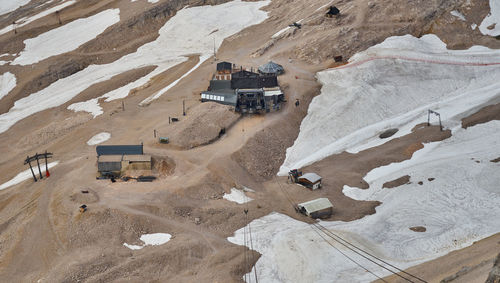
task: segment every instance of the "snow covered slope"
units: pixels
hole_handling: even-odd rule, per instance
[[[15,75],[9,72],[7,72],[0,75],[0,100],[5,96],[13,89],[15,88],[16,84],[16,79]]]
[[[72,5],[76,3],[76,0],[66,0],[60,4],[51,8],[50,8],[32,16],[20,18],[22,19],[16,19],[15,24],[16,28],[19,28],[24,26],[34,21],[39,19],[56,12],[64,8]],[[4,34],[13,30],[14,30],[14,25],[10,25],[0,30],[0,35]],[[13,1],[11,0],[3,0],[6,1]]]
[[[0,0],[0,15],[6,14],[16,10],[18,8],[30,2],[32,0]]]
[[[71,51],[77,48],[81,45],[93,39],[101,33],[107,28],[120,21],[120,9],[109,9],[87,18],[80,19],[76,20],[57,28],[53,29],[34,38],[24,40],[25,48],[13,62],[12,64],[23,65],[29,65],[40,61],[49,57]]]
[[[284,175],[291,169],[305,166],[328,156],[345,150],[356,151],[388,141],[377,138],[379,133],[389,128],[401,128],[393,138],[408,133],[413,126],[427,120],[427,110],[431,109],[440,112],[445,127],[452,128],[458,126],[461,118],[478,109],[490,100],[500,98],[500,50],[493,50],[483,47],[475,46],[467,50],[452,51],[446,49],[446,45],[434,35],[426,35],[419,39],[407,34],[408,36],[390,37],[383,42],[353,56],[348,65],[320,72],[317,76],[323,86],[320,95],[314,98],[309,106],[308,113],[302,122],[299,135],[293,146],[287,149],[286,158],[278,174]]]
[[[483,20],[479,27],[479,29],[483,34],[492,36],[496,36],[500,35],[500,1],[496,0],[490,0],[489,2],[490,8],[490,12],[487,17]],[[488,27],[494,27],[490,29]]]

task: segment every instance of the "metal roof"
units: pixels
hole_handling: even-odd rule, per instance
[[[96,151],[98,156],[103,155],[137,155],[142,155],[143,153],[143,146],[142,144],[140,145],[99,145],[96,147]]]
[[[267,62],[269,63],[263,65],[258,68],[258,70],[260,73],[269,74],[281,74],[284,72],[284,68],[280,65],[271,61]]]
[[[299,208],[304,208],[308,214],[318,211],[328,208],[333,207],[331,203],[328,198],[320,198],[313,200],[299,204],[298,203]]]
[[[321,180],[321,177],[315,173],[306,173],[299,177],[299,179],[305,179],[312,183],[315,183]]]

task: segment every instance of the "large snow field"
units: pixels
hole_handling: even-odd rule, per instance
[[[155,70],[134,82],[101,96],[107,101],[126,97],[131,89],[144,85],[153,77],[186,60],[186,55],[200,54],[200,61],[209,57],[213,52],[214,39],[217,49],[224,39],[238,32],[246,27],[259,23],[267,18],[267,12],[258,10],[269,3],[269,1],[252,2],[232,1],[221,5],[196,7],[182,9],[161,28],[157,40],[142,46],[134,53],[125,56],[110,64],[98,65],[90,65],[85,69],[68,77],[59,80],[41,90],[15,102],[14,106],[6,113],[0,115],[0,133],[4,132],[18,121],[40,111],[59,106],[69,101],[91,85],[108,80],[114,76],[136,68],[151,66],[158,66]],[[83,104],[70,105],[69,109],[84,110],[90,106],[90,112],[96,115],[102,112],[96,98]],[[237,14],[239,17],[226,17],[227,14]],[[223,21],[212,21],[218,18],[227,18]],[[155,93],[154,97],[159,97]]]
[[[321,224],[350,242],[400,268],[406,268],[444,255],[451,251],[466,247],[476,241],[500,232],[500,222],[498,218],[500,211],[500,164],[489,161],[500,156],[500,122],[496,120],[464,129],[457,128],[453,136],[443,141],[426,144],[424,148],[416,152],[410,160],[377,168],[368,173],[365,179],[371,187],[366,190],[344,186],[344,192],[347,196],[360,200],[377,200],[383,203],[375,209],[377,213],[352,222],[321,222]],[[256,265],[259,282],[367,282],[377,279],[350,261],[330,246],[307,224],[278,213],[273,213],[250,223],[254,241],[254,248],[262,254]],[[390,275],[387,271],[355,254],[332,240],[332,244],[380,277]],[[382,188],[382,184],[405,175],[411,175],[411,183],[390,189]],[[233,243],[244,245],[243,228],[235,232],[235,236],[227,239]],[[422,226],[426,228],[426,232],[413,232],[409,227]],[[435,178],[432,182],[427,178]]]
[[[68,0],[70,1],[65,1],[58,5],[51,8],[45,10],[39,13],[32,16],[26,17],[16,20],[16,24],[15,26],[18,28],[22,27],[36,20],[37,20],[62,9],[66,7],[70,6],[76,3],[76,0]],[[14,25],[9,25],[4,28],[0,30],[0,35],[2,35],[6,33],[14,30]],[[9,0],[1,0],[4,1],[11,1]]]
[[[440,112],[445,128],[456,128],[460,123],[460,119],[477,110],[492,100],[500,100],[500,51],[478,46],[474,46],[468,50],[447,50],[445,45],[436,35],[426,35],[420,38],[407,35],[388,38],[383,42],[353,56],[348,65],[324,71],[317,74],[318,79],[323,85],[320,95],[314,98],[309,106],[308,113],[301,123],[300,132],[292,147],[287,149],[286,158],[280,169],[279,175],[285,175],[290,169],[299,168],[313,163],[333,154],[346,150],[354,152],[386,142],[391,139],[379,139],[378,135],[383,131],[390,128],[401,129],[393,138],[407,134],[417,123],[427,122],[427,110],[431,109]],[[436,123],[437,119],[433,116],[431,122]]]
[[[7,72],[0,75],[0,100],[5,96],[13,89],[15,88],[16,84],[16,79],[15,75],[9,72]]]
[[[490,0],[489,2],[490,8],[490,12],[481,23],[479,27],[480,32],[485,35],[496,36],[500,35],[500,1],[496,0]],[[494,24],[495,24],[494,28],[490,30],[490,29],[486,28],[490,26]]]
[[[87,18],[78,19],[62,26],[41,34],[34,38],[24,40],[25,48],[13,62],[12,64],[23,65],[33,64],[50,57],[56,55],[71,51],[96,37],[109,27],[120,21],[120,9],[108,9]]]
[[[16,10],[18,8],[29,3],[32,0],[0,0],[0,15],[6,14]]]
[[[32,174],[30,169],[28,169],[21,172],[14,177],[10,180],[0,185],[0,190],[2,190],[14,185],[18,184],[28,179],[32,178]],[[50,169],[55,166],[60,162],[57,161],[53,161],[55,162],[48,163],[47,165],[49,169]],[[39,178],[39,174],[37,165],[32,164],[36,177]],[[45,170],[45,164],[42,164],[43,162],[40,163],[40,168],[43,176],[46,177],[44,176]]]

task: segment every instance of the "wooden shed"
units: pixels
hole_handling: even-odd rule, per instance
[[[314,200],[313,200],[299,204],[298,205],[299,211],[304,214],[313,218],[328,218],[332,215],[333,211],[333,206],[329,200],[328,198],[319,198]]]
[[[315,173],[307,173],[298,177],[298,182],[303,185],[313,190],[319,189],[321,186],[321,177]]]

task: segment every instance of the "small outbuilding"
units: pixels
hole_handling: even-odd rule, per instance
[[[313,190],[319,189],[321,186],[321,182],[322,178],[318,175],[315,173],[306,173],[298,177],[298,183],[299,183]]]
[[[298,205],[299,211],[305,215],[306,215],[312,218],[328,218],[332,215],[333,211],[333,206],[331,202],[330,202],[328,198],[319,198],[314,200],[313,200],[299,204]]]
[[[98,155],[97,163],[98,171],[101,175],[106,177],[113,176],[117,177],[127,170],[152,170],[152,159],[150,155],[143,155],[143,144],[140,145],[101,145],[96,147],[96,151]]]
[[[265,75],[276,75],[274,76],[280,75],[284,73],[284,68],[280,65],[274,62],[270,61],[269,62],[259,67],[258,70],[259,73]]]

